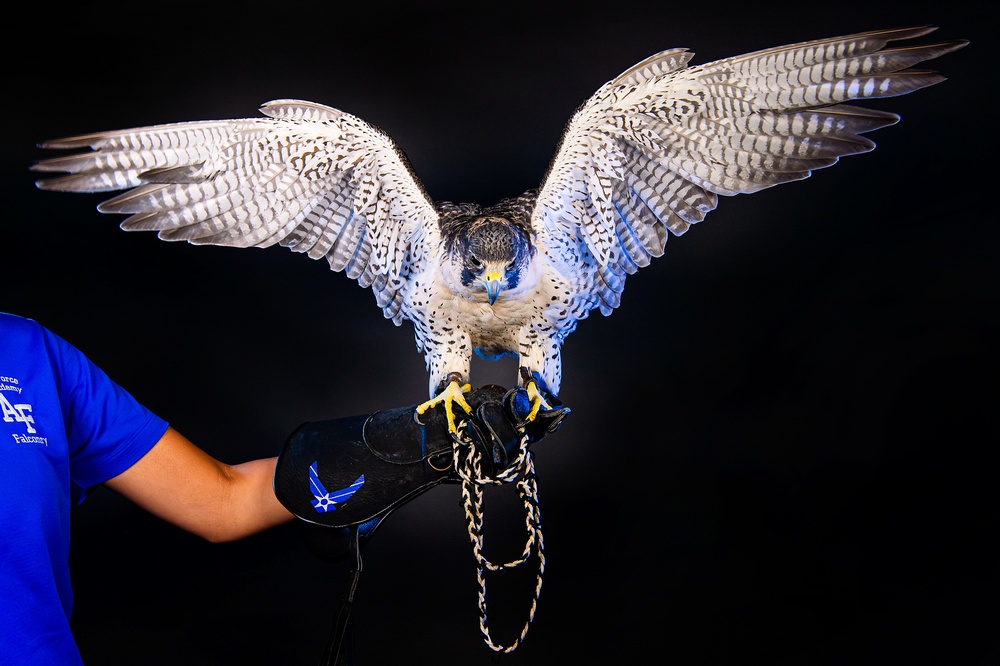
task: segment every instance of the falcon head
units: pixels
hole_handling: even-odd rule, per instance
[[[448,256],[456,270],[458,279],[462,286],[474,294],[483,293],[490,305],[496,303],[502,291],[516,289],[522,282],[528,270],[529,262],[532,253],[526,232],[509,218],[491,216],[472,217],[467,224],[457,226],[448,246]]]

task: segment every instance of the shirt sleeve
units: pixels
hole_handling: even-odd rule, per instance
[[[59,374],[59,391],[70,454],[70,476],[74,499],[78,502],[83,500],[88,489],[116,476],[133,465],[157,443],[167,429],[168,423],[141,404],[80,351],[58,336],[49,331],[47,345]]]

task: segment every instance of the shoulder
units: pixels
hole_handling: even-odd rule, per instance
[[[74,346],[36,320],[10,313],[0,312],[0,336],[4,340],[3,355],[10,361],[11,357],[24,359],[44,357],[58,365],[73,361],[83,356]]]
[[[35,320],[4,312],[0,312],[0,337],[3,341],[2,354],[4,360],[8,363],[22,363],[40,356],[50,356],[53,346],[53,339],[59,340],[49,330]]]
[[[11,376],[21,376],[25,381],[30,377],[58,392],[60,401],[66,402],[71,396],[82,397],[93,397],[102,392],[112,390],[111,383],[101,370],[93,364],[87,356],[73,345],[38,321],[23,316],[0,312],[0,337],[4,343],[0,353],[0,375]]]
[[[28,337],[33,336],[41,336],[46,329],[40,324],[34,320],[10,313],[0,312],[0,331],[3,331],[5,340],[11,340],[10,336]]]

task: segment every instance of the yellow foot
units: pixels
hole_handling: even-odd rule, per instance
[[[454,373],[449,376],[449,381],[445,388],[435,397],[417,406],[416,413],[418,417],[424,414],[428,410],[443,403],[446,411],[448,425],[450,433],[457,433],[453,408],[454,402],[459,405],[469,414],[473,410],[464,397],[464,393],[471,391],[471,384],[459,384],[460,376]]]
[[[541,408],[548,410],[552,409],[551,405],[544,398],[539,389],[537,380],[535,379],[536,375],[525,366],[520,366],[519,372],[523,386],[531,403],[531,408],[525,419],[526,423],[534,420]]]
[[[540,393],[537,383],[533,379],[528,381],[525,387],[528,397],[531,402],[531,409],[525,420],[529,422],[533,421],[541,408],[548,410],[552,408]]]

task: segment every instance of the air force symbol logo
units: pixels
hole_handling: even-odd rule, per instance
[[[318,513],[324,513],[336,510],[335,505],[345,502],[358,490],[364,485],[365,481],[363,474],[348,487],[331,492],[326,489],[318,477],[317,472],[317,462],[313,462],[309,468],[309,479],[311,492],[315,498],[310,503]]]

